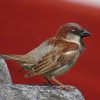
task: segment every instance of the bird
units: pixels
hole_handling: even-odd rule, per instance
[[[10,55],[0,54],[0,58],[1,57],[7,60],[14,60],[18,62],[22,67],[21,71],[22,70],[27,70],[28,72],[23,76],[26,78],[28,78],[36,76],[41,75],[50,83],[50,81],[52,81],[56,83],[58,85],[63,89],[70,90],[70,88],[65,85],[55,78],[62,75],[68,71],[76,62],[81,54],[84,50],[86,48],[84,42],[83,43],[83,38],[87,37],[91,35],[91,33],[89,32],[81,26],[79,24],[75,23],[67,23],[63,25],[57,30],[57,31],[55,35],[49,38],[42,43],[38,46],[29,52],[25,54],[21,55],[9,54]]]

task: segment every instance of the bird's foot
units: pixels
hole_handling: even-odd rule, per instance
[[[64,89],[68,91],[73,91],[77,88],[69,86],[65,86],[65,88]]]
[[[64,85],[60,86],[60,90],[61,89],[69,91],[73,91],[77,88],[73,87],[72,87],[68,85]]]

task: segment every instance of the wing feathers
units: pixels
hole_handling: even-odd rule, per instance
[[[35,76],[33,75],[38,75],[46,73],[59,67],[63,67],[61,66],[66,64],[71,60],[72,60],[75,55],[77,54],[78,50],[78,45],[74,43],[69,43],[69,45],[67,41],[66,45],[61,45],[61,44],[56,46],[55,48],[41,59],[36,66],[33,71],[28,72],[25,76],[30,77]]]

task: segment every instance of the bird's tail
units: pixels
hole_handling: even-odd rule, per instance
[[[19,60],[20,59],[19,55],[12,55],[14,54],[8,55],[4,54],[0,54],[0,57],[5,59],[8,60]]]
[[[30,62],[29,57],[22,55],[18,55],[12,54],[8,55],[4,54],[0,54],[0,58],[2,58],[6,60],[14,60],[18,62],[22,67],[19,71],[19,72],[25,70],[30,70],[34,67],[34,63],[35,64],[33,59],[32,58],[32,62]],[[31,75],[30,74],[30,76],[31,76]]]
[[[20,63],[21,65],[23,61],[23,59],[21,57],[21,55],[16,55],[12,54],[8,55],[4,54],[0,54],[0,58],[2,58],[6,60],[14,60]],[[18,71],[20,72],[24,70],[24,67],[23,67]]]

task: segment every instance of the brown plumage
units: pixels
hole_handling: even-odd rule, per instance
[[[28,70],[30,71],[24,75],[26,76],[24,77],[28,77],[27,78],[39,75],[43,75],[48,81],[51,80],[52,80],[56,83],[60,85],[62,88],[66,88],[67,90],[70,89],[63,84],[54,78],[56,77],[63,74],[68,71],[77,60],[79,56],[84,49],[84,44],[82,40],[84,36],[85,37],[86,37],[90,35],[86,30],[77,24],[73,23],[69,23],[67,24],[66,24],[59,29],[54,37],[50,38],[49,39],[45,41],[36,48],[28,53],[24,55],[3,55],[1,54],[0,56],[6,59],[16,60],[19,63],[23,66],[23,69]]]
[[[67,64],[65,63],[68,63],[72,58],[73,60],[73,57],[77,54],[78,50],[79,49],[77,44],[70,42],[65,41],[61,39],[50,39],[50,41],[48,41],[49,45],[53,45],[54,46],[53,50],[49,52],[49,53],[44,56],[43,57],[39,62],[35,65],[34,70],[30,71],[29,73],[24,76],[27,77],[32,77],[33,75],[36,76],[34,75],[39,75],[43,74],[47,72],[63,66]],[[68,51],[73,51],[73,53],[69,54],[66,55],[66,52],[70,52]]]

